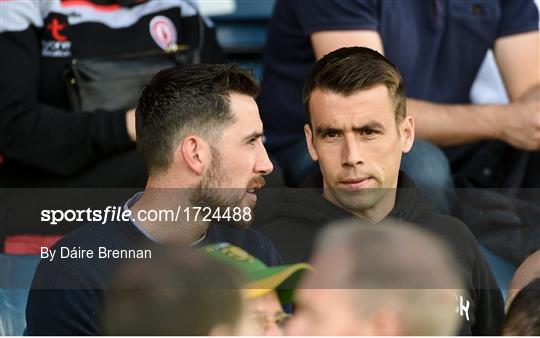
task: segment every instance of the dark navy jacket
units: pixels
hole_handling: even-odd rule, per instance
[[[58,258],[59,252],[53,261],[43,259],[36,270],[29,295],[26,312],[27,324],[27,334],[32,335],[98,335],[103,334],[99,321],[104,298],[104,293],[110,279],[123,259],[101,259],[97,257],[99,247],[122,250],[139,250],[150,249],[157,244],[146,236],[130,222],[112,222],[104,225],[99,223],[89,223],[67,235],[51,248],[60,251],[59,247],[92,249],[95,254],[93,259]],[[221,242],[227,242],[240,247],[271,266],[281,264],[281,259],[277,251],[268,238],[252,229],[240,230],[221,225],[211,225],[208,230],[204,239],[199,245]]]

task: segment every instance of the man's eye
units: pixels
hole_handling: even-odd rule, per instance
[[[367,136],[372,136],[379,133],[377,130],[373,129],[367,129],[363,131],[363,134]]]
[[[334,131],[329,131],[331,132],[326,132],[324,135],[325,138],[334,138],[338,136],[338,133]]]

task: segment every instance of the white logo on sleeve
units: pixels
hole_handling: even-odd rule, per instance
[[[467,321],[470,321],[469,316],[470,301],[461,296],[456,295],[456,301],[458,302],[456,308],[455,313],[460,315],[461,317],[465,317]]]
[[[152,19],[149,25],[150,33],[153,39],[159,47],[165,50],[169,48],[177,43],[177,30],[175,25],[169,18],[165,16],[159,15]]]

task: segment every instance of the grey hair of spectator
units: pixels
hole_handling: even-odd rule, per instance
[[[458,333],[459,317],[455,312],[457,295],[463,292],[463,282],[453,255],[445,243],[436,235],[411,224],[394,221],[384,221],[376,225],[367,223],[357,219],[350,219],[333,223],[323,230],[318,239],[313,263],[318,275],[316,282],[303,284],[304,288],[313,287],[337,289],[349,289],[352,301],[356,303],[355,307],[362,318],[368,318],[374,313],[382,311],[394,313],[399,320],[400,334],[407,335],[453,335]]]

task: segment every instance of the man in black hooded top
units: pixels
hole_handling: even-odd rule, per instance
[[[301,189],[285,191],[279,196],[269,222],[262,230],[273,240],[285,261],[290,262],[307,261],[310,257],[316,233],[328,222],[354,215],[372,224],[378,223],[388,217],[417,224],[442,236],[452,249],[458,263],[467,291],[456,297],[456,313],[463,321],[461,333],[471,335],[498,335],[503,317],[503,302],[499,288],[472,234],[465,224],[454,218],[431,211],[429,201],[414,184],[399,168],[402,154],[410,151],[414,140],[414,119],[406,114],[406,96],[403,81],[397,69],[380,54],[370,49],[359,47],[338,49],[327,55],[317,63],[307,80],[304,91],[304,101],[309,121],[304,127],[309,152],[313,160],[319,162],[321,172],[310,176]]]

